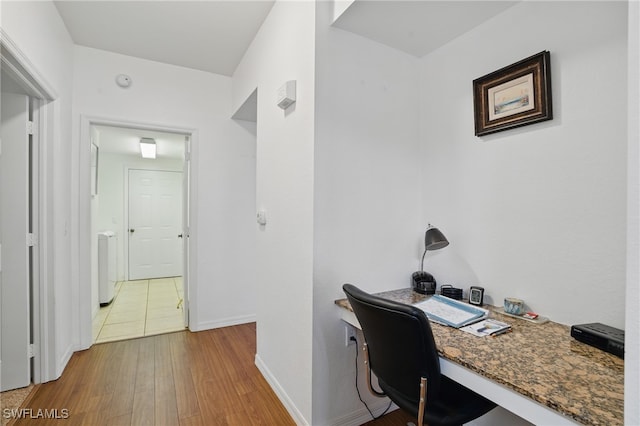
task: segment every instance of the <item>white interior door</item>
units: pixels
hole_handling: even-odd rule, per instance
[[[128,175],[128,208],[129,280],[147,279],[165,277],[182,276],[182,244],[183,240],[182,209],[182,172],[147,170],[131,170]]]
[[[1,309],[0,358],[1,362],[0,377],[0,391],[28,386],[31,380],[30,373],[29,345],[30,341],[29,283],[30,275],[29,250],[27,239],[29,227],[29,138],[27,127],[29,116],[29,98],[25,95],[2,93],[1,112],[0,185],[0,242],[1,246],[0,267],[0,299]]]

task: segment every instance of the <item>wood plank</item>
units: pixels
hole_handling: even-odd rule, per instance
[[[197,398],[192,397],[195,393],[195,389],[190,367],[192,363],[192,360],[187,349],[187,333],[173,333],[169,335],[170,342],[171,360],[173,370],[177,409],[179,419],[184,419],[192,417],[199,417],[200,411]]]
[[[88,362],[87,362],[74,382],[72,396],[67,402],[67,407],[70,413],[77,415],[84,413],[92,413],[100,411],[103,406],[107,405],[111,402],[112,390],[113,368],[118,368],[121,359],[122,345],[115,345],[111,348],[97,346],[95,351],[85,353]]]
[[[131,420],[131,424],[136,426],[153,425],[155,424],[155,405],[154,390],[150,389],[134,393],[133,410]]]
[[[113,395],[109,409],[110,417],[114,422],[116,418],[122,420],[123,416],[128,418],[128,425],[130,422],[133,409],[134,394],[140,342],[140,339],[135,339],[122,342],[127,344],[123,348],[124,351],[120,367],[113,376],[116,378],[113,388]]]
[[[133,424],[131,422],[132,412],[129,413],[117,416],[108,418],[104,425],[105,426],[129,426]],[[111,412],[110,415],[112,415]]]
[[[208,423],[199,415],[194,416],[181,418],[180,417],[179,425],[182,426],[208,426]]]
[[[154,338],[142,338],[140,342],[139,352],[135,380],[133,404],[133,409],[131,421],[132,425],[153,425],[155,421],[155,345]]]
[[[155,340],[155,424],[158,425],[175,425],[179,423],[174,379],[169,338],[167,335],[159,335]]]

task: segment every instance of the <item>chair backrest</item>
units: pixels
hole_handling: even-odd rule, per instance
[[[377,377],[382,389],[394,400],[393,394],[399,394],[404,398],[417,402],[419,398],[419,385],[421,377],[427,377],[427,405],[439,399],[439,395],[441,376],[438,355],[429,321],[423,311],[416,307],[388,300],[369,294],[350,284],[344,284],[343,289],[361,326],[368,347],[370,367]]]

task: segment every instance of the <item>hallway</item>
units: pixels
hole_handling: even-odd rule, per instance
[[[183,330],[184,329],[183,308],[181,301],[183,297],[183,289],[182,276],[157,279],[117,282],[113,303],[100,308],[93,321],[93,335],[94,343],[101,343],[142,337]]]

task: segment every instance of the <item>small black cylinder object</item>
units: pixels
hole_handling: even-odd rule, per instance
[[[436,286],[436,281],[434,277],[427,272],[423,271],[417,271],[412,274],[412,286],[413,290],[419,293],[424,294],[435,294]]]

